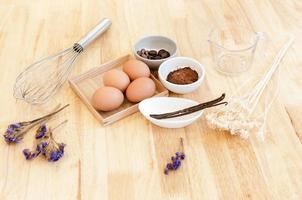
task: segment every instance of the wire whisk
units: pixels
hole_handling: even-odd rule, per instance
[[[47,102],[51,97],[55,95],[67,80],[73,68],[73,64],[77,59],[80,54],[85,50],[83,49],[109,28],[111,24],[111,20],[104,18],[106,19],[101,20],[99,24],[87,34],[78,42],[74,44],[71,48],[66,49],[54,55],[44,58],[39,61],[34,63],[26,68],[23,72],[19,74],[14,85],[13,94],[16,99],[20,99],[25,101],[30,104],[42,104]]]

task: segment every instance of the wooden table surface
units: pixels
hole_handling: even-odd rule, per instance
[[[7,145],[2,138],[0,144],[0,200],[39,199],[106,199],[110,200],[123,199],[178,200],[197,199],[302,199],[302,92],[302,53],[301,49],[302,21],[302,1],[298,0],[228,0],[224,1],[214,0],[209,1],[195,0],[101,0],[54,0],[50,1],[38,0],[0,0],[0,67],[1,109],[0,128],[3,133],[9,123],[32,119],[49,111],[58,103],[72,105],[51,123],[56,123],[68,119],[68,124],[55,133],[56,139],[67,144],[65,156],[58,163],[48,163],[41,157],[31,161],[26,161],[21,153],[24,148],[34,148],[33,132],[28,133],[19,145]],[[113,25],[107,33],[93,43],[79,59],[76,64],[72,76],[77,75],[105,62],[130,53],[132,46],[137,39],[146,35],[157,34],[169,36],[177,42],[180,55],[192,57],[203,63],[206,69],[206,78],[203,85],[196,91],[183,97],[202,101],[209,100],[225,92],[229,95],[248,78],[264,72],[269,68],[276,53],[285,41],[284,34],[291,34],[297,37],[295,42],[280,66],[281,74],[281,85],[279,98],[275,102],[269,115],[267,139],[261,143],[254,135],[248,140],[211,130],[203,118],[185,128],[174,130],[160,128],[151,124],[138,113],[132,115],[109,126],[102,127],[66,84],[59,94],[47,104],[39,107],[28,105],[20,101],[16,102],[12,95],[15,78],[25,67],[39,58],[69,47],[98,22],[102,17],[108,17],[113,21]],[[266,49],[261,48],[257,49],[258,59],[256,58],[251,70],[239,77],[229,77],[216,73],[207,42],[207,36],[212,26],[245,26],[257,31],[266,32],[269,44]],[[180,137],[184,137],[184,147],[187,157],[180,170],[167,176],[163,175],[163,170],[171,155],[177,151]]]

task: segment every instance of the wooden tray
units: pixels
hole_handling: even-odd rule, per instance
[[[127,55],[112,61],[110,61],[98,67],[96,67],[82,74],[72,78],[68,81],[72,89],[79,97],[87,107],[90,111],[103,125],[107,125],[132,114],[138,111],[138,104],[132,103],[126,100],[126,97],[121,107],[115,110],[107,112],[99,111],[97,110],[91,105],[90,100],[95,90],[103,85],[102,77],[104,72],[114,68],[122,68],[122,64],[131,58],[130,55]],[[154,96],[168,96],[168,90],[151,74],[151,78],[155,82],[156,88],[156,92]]]

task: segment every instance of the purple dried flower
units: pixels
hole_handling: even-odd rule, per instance
[[[175,160],[173,163],[173,169],[175,170],[179,168],[181,164],[181,161],[179,160]]]
[[[178,158],[173,156],[172,156],[171,159],[171,161],[174,161]]]
[[[65,145],[66,144],[63,143],[59,144],[59,148],[53,149],[52,150],[49,154],[46,154],[46,158],[47,157],[49,162],[55,162],[57,161],[64,156],[64,149]]]
[[[185,154],[182,152],[176,152],[174,157],[173,155],[171,158],[172,163],[168,163],[165,168],[164,170],[164,174],[168,175],[169,173],[169,171],[176,170],[181,166],[181,160],[184,160],[185,158]],[[183,151],[183,140],[181,137],[181,148]]]
[[[45,147],[49,144],[46,142],[40,142],[37,146],[37,150],[42,152],[43,154]]]
[[[10,124],[7,129],[3,136],[4,136],[5,141],[9,144],[13,143],[17,143],[21,141],[26,133],[32,128],[37,125],[37,124],[45,121],[65,108],[70,105],[68,104],[63,107],[49,114],[39,118],[35,119],[31,121],[22,122]],[[45,135],[44,127],[41,128],[42,132],[39,134],[43,135],[43,132]]]
[[[173,170],[173,164],[172,163],[168,163],[166,166],[167,169],[169,170]]]
[[[41,154],[41,153],[43,154],[45,148],[48,144],[45,142],[41,142],[37,144],[36,149],[37,150],[31,151],[28,149],[24,149],[23,152],[24,157],[25,155],[26,160],[30,160],[35,158]]]
[[[12,143],[16,143],[20,142],[23,138],[24,136],[31,127],[31,124],[28,122],[22,122],[18,123],[10,124],[7,129],[3,136],[4,136],[5,140],[8,144]]]
[[[30,156],[31,154],[29,149],[24,149],[23,152],[24,157],[25,155],[26,160],[29,160],[30,158]]]
[[[58,161],[60,158],[64,156],[64,150],[65,144],[56,142],[53,137],[53,133],[51,128],[46,129],[46,125],[41,125],[39,129],[38,130],[47,130],[41,135],[43,135],[39,141],[36,147],[36,151],[29,151],[28,149],[24,149],[23,152],[24,155],[27,160],[30,160],[36,157],[41,154],[49,161],[52,162]],[[67,122],[67,120],[57,126],[56,128]],[[43,132],[41,131],[38,133]]]
[[[24,149],[23,151],[24,157],[25,155],[26,160],[30,160],[37,157],[38,155],[42,154],[48,161],[53,162],[58,161],[64,154],[64,150],[65,144],[56,142],[52,136],[52,133],[50,128],[49,131],[46,132],[45,135],[37,145],[35,151],[29,151],[29,149]]]
[[[38,139],[39,139],[45,136],[45,134],[47,131],[47,129],[46,124],[42,123],[44,124],[40,124],[40,125],[36,132],[35,138]]]
[[[25,155],[26,160],[30,160],[36,158],[41,152],[42,151],[34,150],[36,151],[31,151],[28,149],[24,149],[23,152],[24,157]]]
[[[63,143],[58,143],[53,137],[52,129],[50,127],[46,132],[44,136],[41,140],[42,140],[39,144],[37,148],[40,150],[41,148],[41,152],[44,157],[50,162],[55,162],[57,161],[64,156],[64,147],[67,146]],[[68,122],[66,121],[64,121],[64,122],[59,125],[61,125],[64,123]]]

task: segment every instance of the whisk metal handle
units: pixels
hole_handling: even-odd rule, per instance
[[[88,45],[94,40],[108,29],[111,25],[112,24],[110,20],[106,18],[104,18],[89,32],[78,42],[76,43],[80,45],[81,45],[82,48],[84,48]]]

